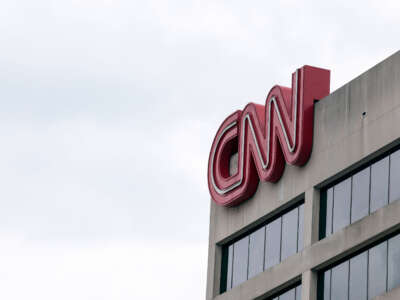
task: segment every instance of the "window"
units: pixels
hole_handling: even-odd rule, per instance
[[[286,259],[288,257],[302,250],[303,244],[304,204],[302,203],[295,207],[286,211],[281,215],[270,220],[266,223],[236,240],[228,244],[223,246],[223,252],[221,272],[221,293],[238,285]]]
[[[249,249],[249,261],[248,278],[252,277],[263,271],[264,259],[265,226],[250,234]]]
[[[388,198],[389,176],[389,157],[387,157],[377,162],[371,166],[371,183],[370,206],[370,213],[371,213],[388,204]]]
[[[374,212],[389,203],[400,199],[400,169],[400,150],[397,151],[373,163],[369,166],[357,172],[351,176],[323,190],[321,196],[321,234],[320,239],[326,237]]]
[[[272,297],[274,298],[269,298],[269,300],[301,300],[301,285],[297,285],[299,286],[292,288],[289,290],[277,296]]]
[[[329,269],[321,274],[319,280],[319,300],[370,300],[400,285],[400,276],[397,270],[400,270],[400,234],[395,236],[370,248],[359,254]]]
[[[236,242],[233,246],[233,268],[234,272],[232,274],[232,285],[235,286],[247,280],[248,263],[249,245],[249,236],[247,236]]]
[[[279,263],[281,258],[280,254],[281,252],[281,237],[282,219],[281,217],[270,223],[266,225],[266,240],[268,240],[268,243],[266,243],[265,256],[265,265],[264,269],[267,269]]]

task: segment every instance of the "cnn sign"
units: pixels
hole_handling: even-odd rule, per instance
[[[215,136],[210,152],[208,167],[208,185],[212,199],[218,204],[224,206],[235,206],[252,196],[256,191],[259,181],[277,182],[284,172],[285,162],[291,165],[302,166],[308,161],[311,153],[313,141],[313,125],[314,105],[315,101],[323,98],[329,94],[330,86],[330,71],[324,69],[308,66],[304,66],[292,74],[292,88],[275,85],[269,92],[264,105],[249,103],[243,110],[239,110],[228,116],[222,123]],[[238,153],[238,167],[236,174],[230,174],[230,158],[234,153]]]

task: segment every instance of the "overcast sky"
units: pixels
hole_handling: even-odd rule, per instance
[[[251,101],[262,103],[273,84],[289,85],[292,71],[306,64],[332,69],[331,89],[335,90],[399,49],[400,37],[400,1],[255,1],[59,0],[1,0],[0,8],[0,298],[10,300],[47,300],[204,299],[208,242],[209,200],[206,172],[209,147],[217,128],[227,115]]]

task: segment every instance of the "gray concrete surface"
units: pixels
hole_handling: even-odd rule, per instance
[[[400,287],[398,288],[396,288],[389,292],[379,296],[376,297],[372,300],[399,300],[400,298]]]
[[[400,229],[400,203],[394,203],[336,233],[327,239],[318,241],[319,188],[329,183],[390,148],[400,143],[400,51],[390,57],[317,103],[315,109],[314,141],[312,154],[308,163],[303,168],[287,166],[281,180],[276,183],[261,183],[254,197],[234,208],[220,207],[211,202],[210,218],[209,255],[206,299],[261,299],[276,292],[303,277],[303,300],[315,300],[316,281],[314,272],[322,267],[330,264],[344,256],[394,230]],[[305,197],[305,249],[276,266],[219,296],[219,282],[221,258],[221,245],[283,210],[300,197]],[[335,76],[334,69],[331,75]]]

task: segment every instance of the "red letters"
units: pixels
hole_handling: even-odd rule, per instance
[[[330,76],[330,71],[305,65],[292,74],[292,88],[275,86],[271,89],[267,97],[265,106],[252,103],[248,104],[242,111],[238,110],[226,118],[217,132],[211,148],[208,166],[208,183],[211,197],[217,204],[225,206],[234,206],[251,197],[256,191],[259,180],[274,182],[279,180],[284,170],[285,161],[290,164],[300,166],[306,163],[311,153],[313,137],[313,123],[314,101],[321,99],[329,94]],[[238,171],[234,174],[229,174],[229,167],[230,157],[238,151]]]

